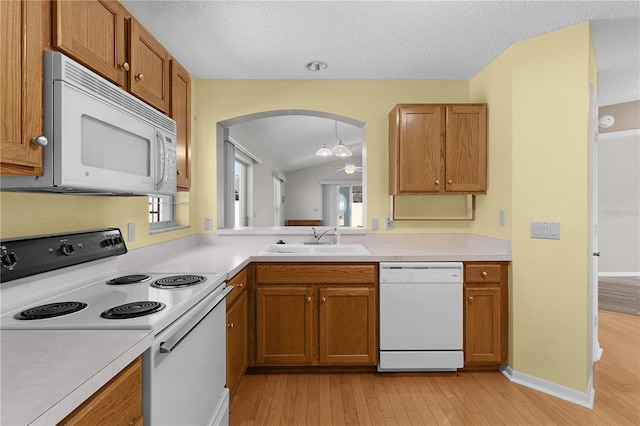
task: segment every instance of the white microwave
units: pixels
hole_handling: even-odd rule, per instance
[[[40,144],[45,144],[43,151],[43,176],[33,177],[4,176],[0,178],[0,185],[3,191],[22,191],[117,195],[170,195],[176,193],[176,124],[173,120],[74,61],[59,52],[44,51],[44,139],[40,139]]]

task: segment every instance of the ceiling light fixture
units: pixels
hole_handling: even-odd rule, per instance
[[[333,154],[332,150],[327,147],[326,144],[323,144],[321,148],[316,151],[315,155],[318,156],[329,156],[333,155]]]
[[[335,124],[335,135],[336,145],[329,149],[324,143],[321,148],[316,151],[315,156],[329,156],[334,155],[340,157],[347,157],[352,155],[352,153],[348,147],[344,145],[342,141],[339,137],[337,127],[338,123],[336,119]]]
[[[331,150],[335,156],[341,157],[345,157],[353,155],[352,154],[348,147],[345,146],[342,141],[339,137],[337,128],[338,124],[337,119],[335,122],[335,134],[336,144]]]
[[[325,70],[328,66],[324,61],[316,60],[314,60],[306,64],[306,69],[310,71],[321,71]]]

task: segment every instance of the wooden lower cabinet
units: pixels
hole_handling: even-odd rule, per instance
[[[227,349],[226,382],[232,395],[239,380],[244,374],[248,365],[248,310],[247,271],[244,269],[229,280],[227,281],[227,285],[232,285],[236,288],[227,296],[227,337],[226,339]]]
[[[508,362],[508,263],[500,262],[465,263],[464,300],[464,346],[465,368],[494,368]]]
[[[296,287],[292,286],[270,286],[256,288],[256,333],[257,363],[264,365],[276,365],[313,364],[317,363],[317,343],[315,337],[316,299],[313,286]]]
[[[377,365],[378,354],[377,339],[377,264],[260,264],[256,266],[256,351],[255,364],[259,366],[350,366]]]
[[[319,333],[320,364],[361,365],[377,365],[377,336],[376,291],[373,287],[347,286],[343,287],[319,287],[319,316],[320,320]]]
[[[59,423],[59,425],[119,425],[142,426],[143,422],[142,408],[141,363],[141,358],[139,357],[123,370],[114,378],[99,390],[80,406]]]

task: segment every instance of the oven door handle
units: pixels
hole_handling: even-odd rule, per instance
[[[187,335],[215,308],[219,305],[234,288],[235,287],[231,285],[226,287],[220,295],[216,297],[215,301],[211,307],[203,310],[191,319],[187,324],[168,339],[160,344],[159,349],[160,353],[169,353],[174,350]]]

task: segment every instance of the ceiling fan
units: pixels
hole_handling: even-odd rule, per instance
[[[343,171],[347,174],[353,174],[356,172],[362,172],[362,166],[356,166],[355,164],[351,163],[346,163],[344,167],[336,170],[337,171]]]

